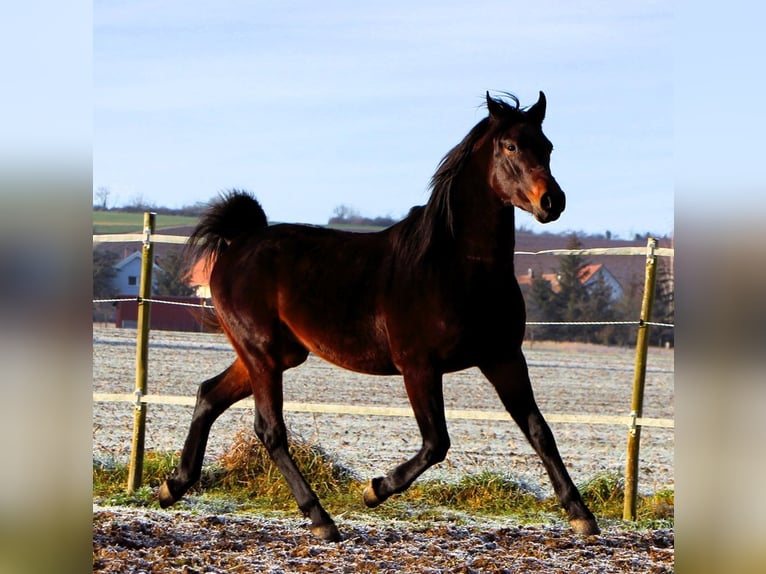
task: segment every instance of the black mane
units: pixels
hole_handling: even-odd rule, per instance
[[[475,125],[462,141],[444,156],[430,182],[431,195],[426,205],[413,207],[408,215],[402,222],[399,232],[395,237],[395,249],[406,264],[417,264],[423,260],[434,244],[445,244],[453,239],[455,235],[454,219],[452,203],[454,184],[458,175],[463,169],[477,142],[487,135],[490,129],[498,127],[498,123],[488,116]],[[524,111],[519,108],[519,99],[512,94],[503,93],[513,100],[513,104],[501,99],[491,98],[502,116],[500,119],[502,124],[511,121],[517,122],[524,117]]]

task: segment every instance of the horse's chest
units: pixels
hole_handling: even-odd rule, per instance
[[[439,341],[445,350],[450,348],[459,349],[476,346],[486,346],[491,341],[504,341],[505,345],[511,340],[515,341],[523,332],[525,320],[525,306],[516,282],[478,287],[472,289],[447,291],[447,297],[441,297],[431,308],[431,312],[423,324],[434,339]]]

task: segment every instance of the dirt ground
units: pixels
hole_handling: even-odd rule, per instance
[[[368,572],[395,573],[593,573],[608,574],[622,572],[665,573],[674,572],[674,535],[672,529],[637,532],[608,530],[597,536],[579,537],[566,528],[540,526],[425,524],[386,522],[375,524],[338,521],[344,539],[338,544],[320,542],[311,536],[300,520],[280,520],[251,515],[217,515],[137,509],[95,508],[94,513],[94,540],[93,571],[106,574],[149,573],[216,573],[255,572],[275,574],[303,572],[363,574]]]

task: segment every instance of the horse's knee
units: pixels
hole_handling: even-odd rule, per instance
[[[451,445],[450,441],[448,437],[444,437],[432,442],[424,443],[423,452],[424,457],[430,466],[444,461]]]
[[[216,390],[229,375],[231,371],[231,367],[230,367],[220,373],[202,382],[198,387],[196,395],[197,402],[198,404],[202,402],[211,403],[211,399],[215,390]]]
[[[226,409],[218,405],[213,392],[217,387],[222,375],[219,375],[211,379],[205,381],[199,385],[196,395],[196,399],[193,414],[192,416],[193,420],[209,420],[210,424]]]
[[[193,417],[206,421],[210,425],[226,410],[233,404],[251,394],[251,390],[247,373],[240,365],[238,361],[214,377],[206,380],[198,386]]]

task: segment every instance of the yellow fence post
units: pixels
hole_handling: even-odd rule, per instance
[[[133,435],[127,490],[129,494],[140,488],[142,479],[145,438],[145,430],[147,406],[142,401],[143,396],[147,394],[148,343],[150,327],[150,313],[151,303],[146,300],[151,298],[152,290],[153,246],[151,236],[155,230],[155,223],[156,213],[144,212],[144,235],[141,271],[138,300],[137,328],[135,405]]]
[[[631,410],[631,423],[628,434],[627,455],[625,477],[623,520],[636,520],[638,472],[638,462],[641,427],[636,420],[642,416],[648,345],[648,322],[650,321],[655,289],[657,261],[655,251],[658,244],[656,239],[649,238],[647,244],[647,252],[645,282],[636,346],[636,352]]]

